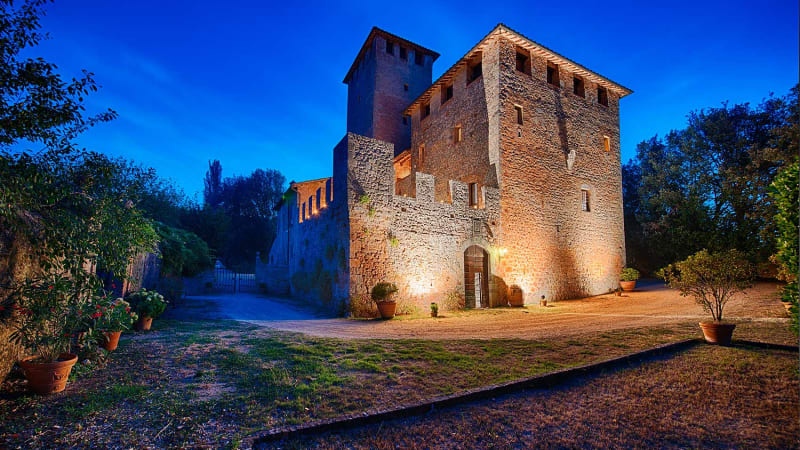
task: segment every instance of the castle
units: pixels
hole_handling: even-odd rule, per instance
[[[434,300],[445,308],[504,306],[510,290],[521,291],[525,302],[596,295],[618,287],[618,275],[625,261],[620,152],[619,99],[633,92],[501,24],[482,39],[440,77],[432,83],[432,66],[438,53],[377,28],[372,29],[343,81],[348,86],[347,133],[333,151],[333,177],[291,184],[279,207],[278,233],[266,263],[257,263],[257,278],[272,291],[314,299],[327,306],[359,315],[370,313],[369,291],[378,281],[396,282],[399,311],[424,307]]]

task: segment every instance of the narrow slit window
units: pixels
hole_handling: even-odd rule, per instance
[[[394,55],[394,43],[390,41],[386,41],[386,53],[392,55]]]
[[[304,202],[302,205],[302,209],[300,222],[302,222],[306,217],[306,205]]]
[[[599,105],[600,104],[604,106],[608,106],[608,96],[607,91],[604,87],[598,86],[597,95]]]
[[[517,124],[522,125],[523,123],[523,107],[519,105],[514,105],[516,120]]]
[[[403,125],[407,125],[408,123],[408,116],[405,115],[402,117],[402,121]]]
[[[417,51],[415,51],[415,64],[421,66],[425,65],[424,64],[424,56],[421,52]]]
[[[458,143],[462,141],[462,129],[461,125],[457,125],[459,126],[454,127],[454,143]]]
[[[469,84],[478,78],[482,76],[482,58],[480,54],[475,56],[468,66],[467,79],[467,84]]]
[[[421,144],[418,149],[417,165],[417,169],[421,167],[424,161],[425,153],[425,148],[424,144]]]
[[[445,87],[442,90],[441,97],[442,95],[441,102],[443,104],[445,103],[453,97],[453,87],[454,86],[450,85]]]
[[[547,68],[547,83],[557,87],[560,87],[559,81],[559,77],[558,66],[552,63],[548,63]]]
[[[478,184],[476,183],[470,183],[469,186],[469,206],[472,207],[477,207],[478,205]]]
[[[585,94],[584,81],[582,78],[578,77],[573,77],[573,91],[575,95],[577,95],[581,97],[585,97]]]
[[[401,46],[399,48],[399,55],[401,59],[406,60],[408,59],[407,49],[405,47]]]
[[[518,48],[516,54],[516,70],[525,74],[530,75],[531,71],[530,59],[529,55],[523,50]]]
[[[605,152],[610,152],[610,137],[605,135],[603,137],[603,147]]]
[[[585,212],[589,212],[591,211],[590,206],[590,191],[586,189],[582,189],[581,192],[581,210]]]
[[[422,119],[427,118],[430,114],[431,111],[430,104],[425,104],[423,107],[422,115]]]
[[[408,84],[404,84],[404,90],[406,93],[409,89],[409,85]]]
[[[310,217],[313,213],[315,216],[316,212],[316,209],[313,207],[314,203],[313,196],[309,196],[308,203],[308,207],[309,215]]]

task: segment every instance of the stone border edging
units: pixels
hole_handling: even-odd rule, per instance
[[[781,344],[770,343],[764,342],[744,340],[733,340],[733,346],[742,345],[755,347],[764,349],[777,350],[789,351],[794,352],[800,352],[800,346]]]
[[[435,409],[506,394],[526,389],[551,387],[581,376],[597,373],[648,357],[680,351],[704,342],[702,339],[694,338],[657,346],[649,349],[597,362],[481,387],[475,388],[449,395],[435,397],[412,404],[385,409],[375,408],[356,413],[328,419],[323,419],[295,426],[289,425],[277,427],[252,435],[244,440],[253,446],[260,444],[303,435],[355,427],[383,421],[424,414]],[[750,341],[735,341],[751,345]],[[766,344],[773,347],[779,344]]]

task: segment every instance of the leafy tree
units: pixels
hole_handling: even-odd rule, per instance
[[[160,223],[156,227],[160,239],[161,269],[162,275],[170,277],[192,277],[212,267],[212,260],[207,244],[196,234]]]
[[[209,162],[209,168],[205,175],[204,184],[204,201],[206,205],[212,208],[216,208],[220,206],[222,199],[223,184],[222,183],[222,167],[219,160],[214,160],[213,162]]]
[[[7,0],[0,2],[0,173],[0,230],[17,240],[30,243],[31,257],[39,268],[22,279],[0,279],[7,294],[0,301],[3,310],[15,309],[22,312],[13,323],[18,329],[19,342],[38,352],[41,359],[50,360],[69,348],[69,335],[81,324],[86,304],[101,293],[101,282],[91,268],[100,267],[123,278],[130,260],[139,252],[152,250],[157,238],[150,222],[136,206],[144,186],[153,180],[154,173],[94,152],[78,149],[73,142],[76,135],[94,124],[112,119],[116,115],[111,111],[88,117],[84,115],[84,96],[97,89],[91,74],[85,71],[82,78],[64,82],[53,64],[40,59],[22,58],[21,52],[39,43],[46,35],[38,31],[45,1],[28,0],[17,7]],[[15,146],[41,145],[38,151],[14,151]]]
[[[786,165],[795,156],[798,140],[798,89],[796,86],[786,97],[770,97],[754,108],[747,104],[712,108],[689,113],[686,129],[673,131],[663,138],[655,137],[638,145],[636,157],[623,167],[623,190],[628,263],[648,272],[672,262],[681,260],[703,248],[715,251],[736,248],[743,250],[753,262],[765,263],[774,251],[775,221],[775,206],[768,194],[770,185],[778,170]]]

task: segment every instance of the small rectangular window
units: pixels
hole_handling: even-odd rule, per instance
[[[477,207],[478,205],[478,184],[476,183],[469,183],[469,206],[473,207]]]
[[[604,135],[603,138],[603,143],[604,151],[606,152],[610,152],[610,137]]]
[[[453,134],[454,139],[454,143],[458,143],[462,141],[462,127],[459,125],[454,128],[454,136]]]
[[[405,47],[401,46],[399,48],[399,55],[401,59],[406,60],[408,59],[407,50]]]
[[[453,97],[453,87],[454,86],[451,85],[444,87],[441,94],[442,98],[441,99],[441,103],[443,104]]]
[[[422,115],[422,119],[427,118],[430,114],[431,110],[430,108],[430,104],[426,104],[423,106]]]
[[[479,55],[472,60],[474,61],[470,63],[468,67],[467,80],[467,84],[469,84],[478,78],[482,76],[482,65],[481,56]]]
[[[573,77],[573,91],[575,95],[577,95],[581,97],[585,97],[584,81],[582,78],[578,77]]]
[[[416,50],[415,51],[415,64],[421,66],[425,65],[424,64],[424,55],[420,52]]]
[[[404,84],[404,90],[406,93],[409,89],[409,85],[408,84]]]
[[[394,43],[390,41],[387,40],[386,43],[386,53],[392,55],[394,54]]]
[[[514,107],[516,115],[516,120],[517,124],[522,125],[523,123],[523,107],[519,105],[514,105]]]
[[[589,190],[583,189],[581,191],[581,210],[585,212],[590,212],[590,194]]]
[[[301,219],[300,222],[302,222],[306,217],[306,204],[304,203],[303,202],[302,207]]]
[[[408,116],[404,115],[403,115],[402,119],[402,123],[405,125],[409,124],[408,123]]]
[[[608,98],[607,91],[604,87],[598,86],[597,95],[599,105],[600,104],[604,106],[608,106]]]
[[[311,214],[316,214],[316,209],[313,208],[314,203],[313,196],[309,196],[308,201],[308,208],[309,216],[313,215]]]
[[[559,81],[559,77],[558,66],[552,63],[548,63],[547,68],[547,83],[557,87],[560,87]]]
[[[531,74],[530,67],[530,58],[526,51],[522,49],[518,48],[516,54],[516,70],[523,73],[527,74]]]
[[[425,148],[424,144],[421,144],[418,149],[417,163],[417,167],[420,168],[422,165],[424,161],[425,153]]]

